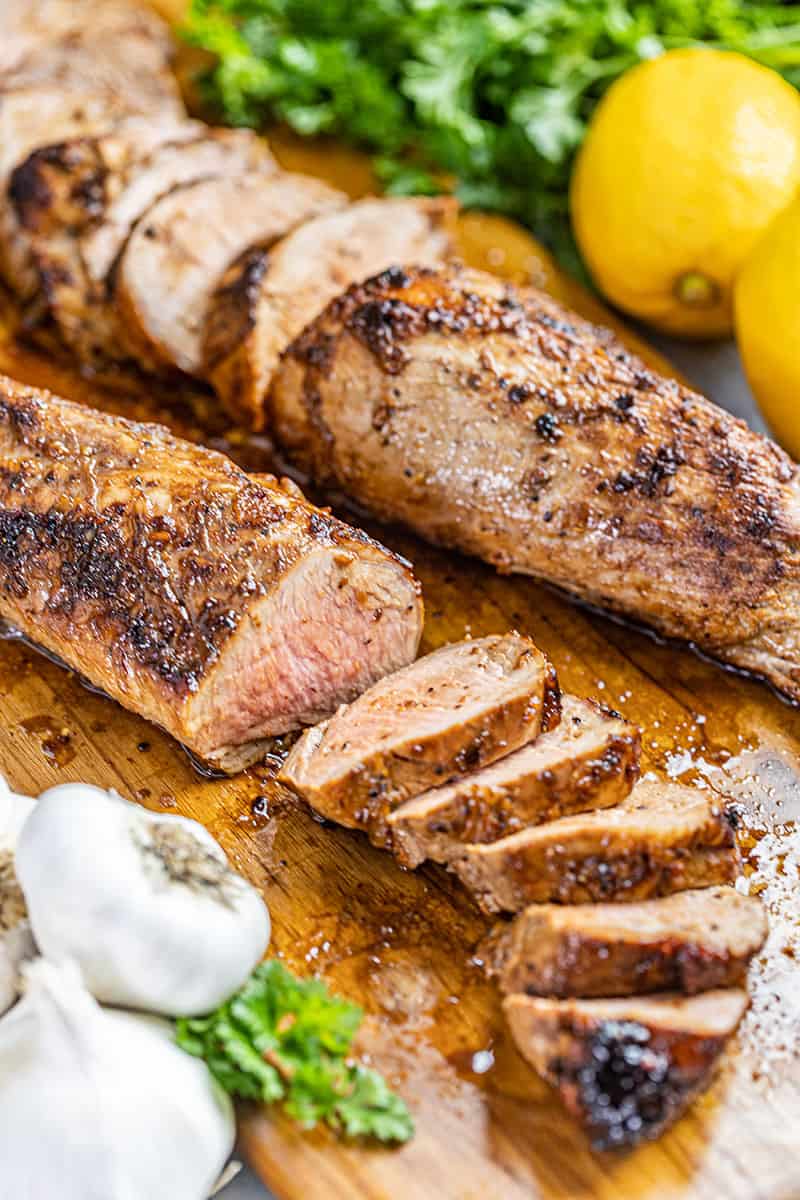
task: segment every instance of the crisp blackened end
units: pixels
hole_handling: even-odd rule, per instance
[[[655,1137],[675,1118],[691,1098],[692,1090],[665,1048],[658,1049],[653,1045],[651,1031],[635,1021],[606,1021],[601,1023],[587,1045],[585,1058],[579,1067],[566,1062],[554,1063],[554,1074],[559,1076],[558,1085],[568,1107],[584,1123],[595,1150],[623,1149]]]

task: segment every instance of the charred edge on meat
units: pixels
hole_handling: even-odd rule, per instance
[[[577,1064],[567,1059],[556,1059],[551,1066],[552,1075],[569,1110],[585,1124],[596,1150],[623,1148],[654,1137],[677,1116],[695,1090],[694,1082],[686,1077],[677,1056],[666,1046],[660,1047],[648,1028],[634,1021],[603,1021],[589,1042],[586,1060]],[[716,1051],[717,1039],[708,1039],[710,1044],[695,1051],[701,1058]]]

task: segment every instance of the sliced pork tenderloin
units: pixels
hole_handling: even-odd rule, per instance
[[[0,73],[0,272],[13,289],[26,298],[36,290],[36,275],[30,261],[26,239],[20,237],[15,215],[8,205],[7,192],[10,173],[36,149],[70,139],[95,134],[134,114],[151,114],[168,126],[186,115],[170,65],[171,44],[164,23],[140,6],[111,4],[102,6],[107,16],[94,21],[94,3],[83,9],[79,24],[58,38],[41,41],[35,35],[26,52],[13,58],[13,64]]]
[[[133,357],[145,362],[160,362],[190,374],[202,374],[203,363],[202,340],[208,303],[226,269],[246,250],[256,245],[266,248],[297,225],[343,207],[348,200],[344,194],[309,176],[288,173],[264,178],[256,174],[231,178],[212,178],[171,192],[154,205],[134,230],[121,257],[115,280],[115,300]]]
[[[641,782],[619,807],[566,817],[521,832],[495,842],[454,848],[448,864],[487,912],[516,912],[536,902],[578,903],[604,901],[634,901],[699,887],[732,882],[740,868],[734,818],[725,801],[707,792],[675,784]]]
[[[432,265],[442,262],[452,255],[451,237],[456,208],[452,198],[368,199],[303,225],[268,252],[261,249],[246,253],[228,272],[210,306],[205,336],[204,357],[206,374],[237,421],[257,429],[263,428],[265,395],[281,353],[326,304],[350,284],[401,261]]]
[[[765,909],[756,898],[739,894],[732,886],[687,891],[662,898],[628,904],[530,905],[508,925],[495,931],[480,952],[489,973],[497,978],[502,992],[561,997],[605,997],[673,990],[688,994],[745,984],[749,963],[762,947],[769,931]]]
[[[404,866],[415,867],[427,859],[446,863],[460,843],[491,843],[521,830],[571,813],[615,806],[629,794],[639,775],[641,732],[617,715],[590,701],[566,695],[562,697],[562,720],[556,728],[482,770],[418,796],[387,815],[387,825],[394,854]]]
[[[124,360],[130,355],[112,297],[112,271],[134,225],[160,197],[184,183],[216,177],[251,176],[264,179],[278,170],[265,142],[247,130],[210,130],[199,122],[169,122],[140,118],[125,121],[103,136],[69,141],[34,152],[11,176],[10,195],[18,222],[26,238],[51,318],[64,341],[84,364],[99,369],[107,362]]]
[[[747,1009],[748,998],[744,989],[713,990],[691,998],[668,992],[643,998],[579,1000],[557,1000],[515,995],[504,1000],[504,1012],[519,1051],[543,1077],[557,1089],[568,1111],[584,1125],[596,1150],[618,1149],[657,1137],[684,1112],[691,1100],[710,1083],[716,1063]]]
[[[457,777],[494,761],[556,725],[559,719],[559,692],[554,670],[548,660],[527,637],[508,633],[444,646],[377,684],[323,725],[307,731],[293,748],[278,777],[323,816],[349,827],[366,829],[376,843],[383,844],[387,839],[386,818],[393,808],[439,781]]]
[[[250,477],[222,455],[175,438],[166,429],[110,417],[0,377],[0,617],[125,706],[163,727],[202,759],[223,770],[235,771],[261,757],[265,739],[322,719],[386,674],[414,659],[423,622],[419,587],[405,562],[266,476]]]

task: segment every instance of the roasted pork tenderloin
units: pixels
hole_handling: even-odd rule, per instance
[[[102,414],[0,378],[0,615],[17,630],[127,707],[163,727],[201,759],[224,771],[235,771],[260,757],[267,739],[321,719],[415,656],[423,619],[419,588],[405,562],[265,476],[250,477],[222,455],[182,441],[157,425],[140,425]]]
[[[560,714],[559,690],[552,665],[528,638],[510,633],[446,645],[380,681],[327,722],[306,732],[292,749],[278,777],[321,815],[346,826],[365,829],[378,845],[387,842],[386,816],[405,800],[430,788],[433,783],[458,777],[506,755],[558,723]]]
[[[796,467],[778,447],[702,397],[652,372],[610,333],[592,326],[534,289],[520,290],[486,273],[449,268],[435,269],[391,269],[335,299],[285,352],[271,390],[269,416],[273,434],[296,464],[325,486],[333,486],[380,518],[403,522],[431,542],[472,553],[501,569],[540,577],[592,603],[699,646],[723,661],[762,675],[793,697],[800,697],[800,490]]]
[[[528,827],[581,811],[611,807],[626,798],[638,778],[641,737],[639,729],[594,702],[563,695],[561,722],[553,729],[491,765],[418,796],[387,815],[387,828],[393,852],[403,866],[416,867],[426,859],[447,863],[456,845],[493,842]]]
[[[765,910],[757,898],[739,894],[733,887],[721,887],[687,891],[658,899],[628,904],[530,905],[509,924],[496,929],[479,952],[503,992],[560,997],[607,997],[670,991],[692,994],[717,988],[744,986],[750,961],[761,950],[769,930]]]
[[[242,177],[209,179],[167,194],[151,208],[133,232],[120,259],[113,294],[133,357],[145,363],[161,363],[194,375],[203,374],[203,338],[209,301],[227,268],[245,251],[257,245],[265,250],[294,227],[343,207],[347,196],[312,177],[287,173],[265,179],[252,173]]]
[[[452,847],[448,864],[486,912],[517,912],[529,904],[540,902],[573,903],[640,900],[695,888],[733,882],[740,866],[733,814],[723,800],[706,792],[675,784],[640,782],[628,798],[615,808],[573,815],[528,829],[492,843]]]
[[[735,1031],[749,1003],[745,990],[727,988],[688,998],[671,992],[640,998],[561,1000],[516,995],[506,998],[503,1008],[515,1041],[522,1055],[557,1089],[568,1111],[583,1124],[598,1151],[625,1147],[659,1136],[686,1108],[693,1098],[709,1084],[725,1045]]]
[[[451,236],[457,206],[451,198],[365,199],[303,225],[269,251],[257,247],[243,255],[224,278],[208,310],[204,351],[205,373],[230,412],[239,421],[258,430],[263,426],[265,394],[282,352],[312,318],[349,285],[396,262],[413,262],[428,265],[440,264],[453,254]]]

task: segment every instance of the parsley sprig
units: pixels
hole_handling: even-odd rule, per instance
[[[795,85],[800,84],[800,17],[796,4],[762,0],[442,0],[193,0],[185,32],[188,40],[216,54],[216,63],[204,80],[209,101],[231,123],[258,126],[270,118],[285,121],[302,135],[332,134],[371,150],[388,192],[436,192],[442,176],[455,177],[457,194],[465,206],[494,209],[519,218],[552,245],[568,265],[576,265],[566,216],[570,167],[596,104],[613,81],[628,68],[673,47],[707,45],[740,51],[782,72]]]
[[[359,1007],[330,993],[322,981],[298,979],[279,962],[271,960],[259,965],[245,985],[229,1000],[209,1016],[178,1020],[177,1043],[186,1051],[203,1059],[222,1087],[233,1095],[270,1104],[282,1100],[286,1113],[307,1129],[322,1121],[346,1137],[371,1137],[384,1142],[406,1142],[413,1134],[413,1122],[403,1100],[391,1091],[381,1075],[348,1057],[363,1014]]]

